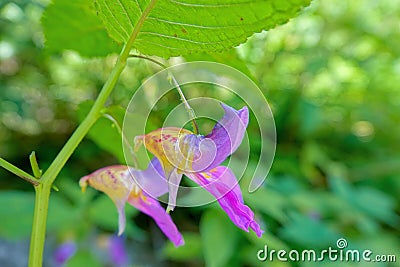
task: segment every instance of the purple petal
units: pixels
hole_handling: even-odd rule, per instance
[[[203,187],[213,195],[217,200],[222,208],[233,222],[240,228],[248,232],[250,227],[260,238],[263,232],[260,228],[259,224],[254,220],[254,214],[250,208],[244,204],[244,203],[240,188],[235,176],[230,169],[224,166],[219,166],[207,172],[187,174],[188,177]]]
[[[132,192],[128,200],[128,202],[142,212],[146,214],[154,219],[156,223],[165,235],[173,242],[176,247],[180,246],[184,244],[184,241],[182,236],[175,225],[170,216],[160,204],[157,200],[153,199],[152,197],[141,194],[135,194]]]
[[[164,173],[160,161],[156,157],[151,160],[146,170],[137,170],[131,167],[129,170],[133,177],[135,181],[142,190],[154,198],[156,198],[168,192],[168,184],[165,178]]]
[[[187,162],[186,167],[181,169],[184,172],[200,172],[209,169],[211,165],[215,159],[217,154],[217,148],[213,140],[200,135],[190,134],[183,137],[181,143],[186,143],[188,148],[186,153],[187,155]],[[180,149],[180,151],[185,151],[184,149]]]
[[[218,166],[230,155],[235,151],[241,143],[248,123],[248,109],[245,107],[238,111],[228,106],[221,103],[225,113],[223,117],[215,126],[210,134],[206,136],[191,134],[184,136],[179,144],[180,148],[178,152],[187,151],[186,154],[191,156],[188,168],[184,168],[184,172],[201,172],[209,170]],[[183,149],[185,145],[191,149]]]
[[[235,152],[241,143],[245,133],[249,118],[249,114],[248,110],[246,106],[239,110],[237,110],[222,103],[221,104],[222,108],[224,109],[225,113],[223,117],[214,127],[212,131],[206,138],[210,138],[214,143],[216,147],[216,154],[214,159],[212,163],[208,169],[214,168],[221,164],[228,156]]]

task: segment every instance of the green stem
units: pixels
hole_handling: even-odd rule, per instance
[[[140,18],[135,26],[131,35],[120,54],[112,71],[90,111],[86,117],[78,127],[56,157],[47,170],[40,179],[40,185],[34,188],[36,192],[34,218],[31,239],[29,261],[29,267],[38,267],[42,266],[43,252],[45,239],[48,203],[52,184],[63,167],[74,151],[93,125],[101,115],[101,112],[121,73],[126,66],[126,62],[133,44],[146,18],[156,3],[156,0],[152,0],[142,14]]]
[[[46,226],[47,216],[51,186],[47,184],[41,184],[35,187],[35,205],[33,221],[31,238],[29,263],[29,267],[38,267],[42,266],[43,252],[45,240]]]
[[[23,179],[31,183],[35,186],[39,186],[39,182],[36,178],[22,170],[8,162],[2,158],[0,158],[0,166],[14,174]]]

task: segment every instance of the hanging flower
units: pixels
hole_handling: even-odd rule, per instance
[[[162,128],[140,136],[135,137],[135,147],[137,148],[142,144],[161,162],[162,168],[168,183],[169,201],[167,211],[173,210],[176,204],[177,193],[182,176],[184,174],[211,193],[218,201],[220,205],[234,223],[243,230],[248,231],[251,229],[260,237],[263,232],[260,228],[259,224],[254,220],[254,214],[248,206],[244,205],[243,198],[235,176],[229,168],[224,166],[219,165],[238,148],[242,141],[248,123],[249,115],[247,107],[237,110],[224,104],[221,104],[225,112],[223,118],[216,124],[211,133],[205,136],[201,135],[197,135],[188,130],[179,128],[171,127]],[[149,193],[144,186],[144,191]]]
[[[182,236],[169,215],[155,198],[167,192],[167,187],[165,179],[160,175],[161,169],[159,162],[153,159],[150,163],[147,169],[143,171],[134,169],[127,166],[119,165],[106,167],[98,170],[80,179],[79,183],[84,192],[88,185],[108,195],[116,205],[119,217],[119,230],[118,235],[122,234],[125,228],[126,222],[124,207],[126,202],[154,219],[156,223],[168,238],[177,246],[183,245],[184,243]],[[146,191],[142,190],[135,181],[140,181],[141,185]],[[147,192],[151,193],[151,197]]]

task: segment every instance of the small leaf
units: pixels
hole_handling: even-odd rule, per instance
[[[127,0],[96,0],[96,7],[111,37],[118,42],[127,42],[134,28],[140,31],[133,46],[143,54],[165,57],[184,55],[195,52],[209,52],[222,51],[245,42],[253,33],[267,30],[284,23],[297,14],[301,8],[309,4],[311,0],[290,0],[286,1],[276,0],[267,1],[263,0],[254,1],[242,0],[235,0],[197,1],[193,0],[177,1],[173,0],[163,1],[157,1],[153,7],[149,6],[154,2],[147,0],[139,0],[135,1]],[[144,13],[146,9],[151,9],[149,14]]]
[[[70,49],[79,52],[82,56],[91,57],[100,57],[105,56],[111,53],[120,51],[120,46],[109,37],[101,20],[97,17],[92,0],[54,0],[49,5],[43,14],[42,23],[46,40],[46,47],[51,52],[60,52],[66,49]]]

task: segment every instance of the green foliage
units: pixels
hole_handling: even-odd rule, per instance
[[[143,32],[163,23],[155,19],[146,20],[135,46],[140,52],[168,57],[176,53],[196,52],[178,60],[210,60],[230,65],[253,77],[269,101],[275,116],[279,142],[273,167],[263,188],[252,194],[244,192],[245,203],[251,207],[266,233],[260,239],[233,226],[217,205],[194,208],[177,208],[171,215],[184,235],[187,246],[176,249],[158,230],[154,231],[152,221],[132,208],[127,208],[127,232],[128,250],[136,265],[149,265],[147,261],[155,261],[154,266],[261,266],[255,255],[264,245],[277,250],[335,247],[336,237],[345,237],[352,248],[372,250],[376,254],[399,254],[400,152],[400,92],[397,86],[400,82],[400,32],[398,27],[400,4],[398,0],[316,1],[301,14],[287,24],[252,37],[237,49],[214,54],[207,50],[220,50],[243,42],[248,36],[245,31],[231,32],[227,29],[215,29],[221,32],[226,30],[232,39],[207,47],[194,43],[187,46],[177,38],[216,38],[209,28],[196,37],[190,25],[184,25],[186,35],[179,24],[160,27],[156,33],[168,33],[169,37],[155,36]],[[99,18],[91,1],[70,1],[54,0],[44,12],[43,27],[48,52],[59,52],[51,57],[44,53],[39,19],[45,1],[22,1],[0,4],[0,26],[2,37],[0,48],[0,154],[27,171],[31,170],[27,156],[32,150],[36,150],[40,166],[44,171],[91,105],[84,101],[94,98],[115,61],[115,57],[88,61],[67,49],[75,50],[82,56],[103,56],[119,50],[121,45],[110,37],[103,18]],[[102,237],[115,233],[117,224],[116,211],[111,201],[93,190],[82,194],[78,185],[79,178],[101,167],[122,162],[120,134],[111,121],[101,118],[71,158],[57,181],[60,192],[52,192],[50,204],[48,256],[62,240],[71,239],[78,243],[80,252],[70,261],[71,266],[102,266],[97,259]],[[5,239],[27,239],[31,229],[33,196],[31,187],[0,169],[0,219],[0,238]],[[121,107],[126,107],[131,96],[145,78],[159,70],[158,66],[131,58],[109,102],[112,116],[121,121]],[[151,129],[158,128],[166,114],[179,100],[175,94],[161,100],[149,122]],[[201,20],[199,25],[211,25],[216,21],[188,15],[188,6],[182,7],[182,12],[161,12],[158,6],[150,16],[168,16],[179,22],[184,19]],[[146,46],[149,41],[159,44],[173,46],[178,49],[159,49],[155,44]],[[332,263],[320,262],[315,265],[299,262],[297,266],[332,266]],[[239,13],[228,12],[217,19],[226,21]],[[264,264],[271,266],[292,266],[292,263],[276,262]],[[198,97],[200,93],[194,90],[186,92],[188,98]],[[219,92],[208,90],[207,97],[222,97]],[[249,136],[256,127],[254,120],[250,120]],[[257,147],[257,140],[250,138],[251,147]],[[173,1],[165,1],[162,5],[178,5]],[[226,101],[237,101],[231,97],[224,96]],[[245,181],[241,181],[243,191],[247,188]],[[176,64],[175,58],[166,64]],[[133,132],[136,125],[128,125]]]
[[[60,52],[65,49],[75,50],[83,56],[94,57],[105,56],[114,52],[119,52],[121,46],[110,40],[107,33],[102,24],[102,22],[96,15],[92,0],[78,0],[74,1],[64,0],[56,0],[47,7],[42,20],[42,24],[44,28],[46,36],[46,46],[50,52]]]
[[[364,213],[373,219],[381,221],[394,226],[398,222],[398,218],[394,211],[396,205],[394,199],[386,194],[380,191],[370,187],[362,187],[354,188],[344,180],[339,177],[335,177],[330,180],[332,189],[338,196],[355,210]],[[369,204],[374,202],[374,205]]]
[[[341,237],[333,230],[329,228],[329,226],[318,220],[315,220],[309,216],[305,215],[296,214],[292,214],[291,219],[284,227],[281,231],[280,234],[283,238],[291,242],[292,244],[297,245],[303,248],[309,248],[320,249],[326,248],[335,243],[337,239]],[[314,238],[311,239],[310,237],[318,237],[318,239]]]
[[[203,215],[200,224],[200,232],[202,241],[202,245],[206,266],[211,267],[228,266],[228,263],[234,255],[237,245],[238,238],[237,231],[230,220],[227,219],[226,215],[222,215],[220,211],[208,210]]]

